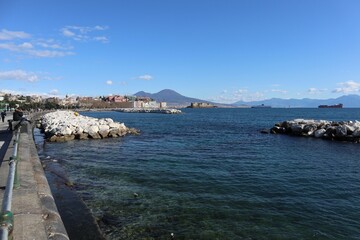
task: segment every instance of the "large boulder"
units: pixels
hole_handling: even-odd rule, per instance
[[[304,126],[303,131],[306,135],[311,136],[315,134],[313,133],[317,130],[318,126],[314,123],[310,123],[312,124],[308,124]]]
[[[83,133],[85,132],[81,133],[77,133],[75,136],[75,138],[80,140],[84,139],[88,139],[89,138],[89,134],[87,133]]]
[[[335,136],[338,137],[343,137],[347,135],[347,129],[345,125],[339,125],[341,126],[337,126],[335,129],[336,131]]]
[[[295,124],[291,126],[291,133],[295,135],[299,135],[302,134],[304,126],[304,124]]]
[[[102,138],[104,138],[108,137],[109,132],[109,128],[110,129],[108,125],[100,125],[99,128],[99,133]]]
[[[120,132],[119,128],[111,128],[109,131],[108,136],[111,137],[116,137],[120,136]]]
[[[352,134],[353,137],[360,137],[360,127],[357,127]]]
[[[323,137],[326,131],[325,129],[318,129],[320,130],[316,130],[314,133],[314,137],[319,138]]]

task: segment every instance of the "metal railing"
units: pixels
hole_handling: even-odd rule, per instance
[[[16,131],[16,136],[13,145],[14,146],[12,155],[9,162],[9,171],[6,184],[3,200],[0,219],[0,240],[6,240],[10,237],[12,240],[12,236],[14,221],[13,213],[11,211],[11,207],[14,184],[16,181],[16,171],[18,159],[18,153],[20,133],[20,127]]]

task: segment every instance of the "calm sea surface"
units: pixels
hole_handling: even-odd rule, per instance
[[[360,109],[184,109],[182,115],[140,114],[109,112],[87,112],[81,114],[99,118],[110,118],[141,130],[141,135],[114,139],[72,141],[65,143],[46,143],[39,153],[42,158],[48,157],[58,160],[67,173],[79,193],[96,218],[102,222],[101,226],[108,239],[170,239],[170,234],[174,233],[175,239],[360,239],[360,145],[356,144],[280,135],[261,134],[260,129],[272,127],[274,123],[297,118],[335,120],[360,120]]]

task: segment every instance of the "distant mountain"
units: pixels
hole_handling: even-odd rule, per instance
[[[286,99],[274,98],[266,100],[249,102],[240,101],[233,104],[233,105],[240,106],[245,105],[254,106],[263,104],[265,105],[269,105],[273,107],[290,107],[294,108],[299,107],[308,107],[310,108],[317,107],[320,105],[332,105],[342,103],[344,106],[344,108],[360,108],[360,95],[352,95],[345,95],[337,98],[325,99],[311,99],[307,98],[301,99]]]
[[[149,97],[157,101],[158,102],[162,102],[162,101],[166,102],[170,106],[188,106],[193,102],[206,102],[211,103],[216,105],[217,104],[211,102],[199,99],[187,97],[180,94],[173,90],[167,89],[165,89],[161,91],[153,94],[142,91],[138,92],[134,94],[136,96]]]

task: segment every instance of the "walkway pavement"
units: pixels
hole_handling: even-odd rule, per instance
[[[19,177],[19,184],[13,189],[12,210],[14,217],[14,223],[13,238],[17,240],[25,240],[32,239],[41,240],[45,239],[68,240],[68,236],[56,206],[46,178],[38,156],[33,137],[31,125],[26,125],[21,127],[18,154],[18,162],[17,173]],[[0,203],[2,201],[7,179],[9,166],[8,163],[14,151],[12,142],[13,132],[7,130],[8,124],[7,120],[12,118],[12,113],[9,112],[4,124],[0,118],[0,143],[1,147],[0,156],[1,163],[0,172]]]

